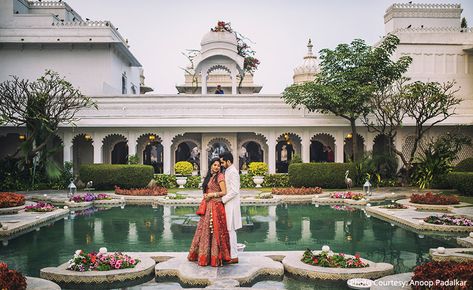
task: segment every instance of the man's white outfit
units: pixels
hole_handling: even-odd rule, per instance
[[[225,206],[226,217],[227,227],[229,233],[230,243],[231,258],[234,259],[238,257],[237,243],[237,239],[236,230],[242,228],[242,224],[240,204],[240,176],[238,171],[233,164],[225,170],[225,180],[227,192],[225,196],[222,197],[222,201]]]

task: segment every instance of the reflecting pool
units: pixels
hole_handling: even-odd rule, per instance
[[[455,239],[444,236],[421,235],[367,215],[362,210],[344,206],[316,206],[306,205],[253,206],[242,207],[244,228],[238,232],[238,240],[246,245],[246,251],[264,251],[318,249],[327,244],[336,252],[352,253],[359,252],[362,257],[378,262],[387,262],[393,264],[396,272],[408,272],[414,266],[428,259],[428,249],[436,247],[457,247]],[[72,213],[65,219],[9,241],[8,245],[0,246],[0,259],[8,262],[11,267],[31,276],[39,276],[39,270],[44,267],[59,265],[69,260],[76,249],[96,251],[104,245],[111,251],[145,252],[150,251],[188,251],[198,217],[194,214],[196,207],[174,207],[126,206],[125,208],[93,209]]]

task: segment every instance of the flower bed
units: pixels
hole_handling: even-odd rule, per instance
[[[4,208],[21,206],[25,204],[25,199],[24,195],[14,193],[10,192],[1,192],[0,195],[0,208]]]
[[[99,253],[92,252],[90,253],[86,253],[81,250],[77,250],[72,258],[69,262],[68,270],[84,272],[85,271],[106,271],[113,270],[130,268],[134,268],[140,261],[139,259],[135,259],[131,257],[120,252],[111,253],[107,253],[106,248],[101,248]]]
[[[335,210],[344,211],[348,211],[353,212],[351,211],[356,211],[357,209],[353,207],[342,205],[332,205],[331,208]]]
[[[0,262],[0,289],[11,289],[22,290],[26,289],[27,285],[25,275],[24,277],[21,273],[14,270],[8,269],[8,265],[6,263]]]
[[[432,192],[428,192],[425,194],[412,194],[410,198],[410,202],[415,203],[421,204],[440,205],[444,205],[459,204],[460,202],[457,196],[452,195],[438,194],[433,194]]]
[[[330,198],[339,199],[347,199],[360,200],[365,197],[364,196],[362,193],[348,192],[335,192],[330,195]]]
[[[411,280],[425,286],[417,286],[413,283],[412,289],[425,289],[426,286],[431,287],[427,289],[472,289],[473,285],[473,262],[462,262],[440,261],[442,262],[432,261],[416,267],[414,270],[414,275]],[[462,285],[454,285],[440,284],[447,282],[455,282],[454,281],[463,282]]]
[[[35,205],[27,206],[25,207],[25,211],[28,212],[50,212],[55,210],[56,208],[51,204],[43,202],[39,201],[41,202],[37,202]]]
[[[309,195],[318,194],[322,193],[322,188],[320,187],[304,187],[298,188],[291,187],[287,188],[273,188],[272,190],[272,194],[277,195]]]
[[[402,204],[397,203],[394,203],[390,204],[381,206],[381,208],[392,209],[407,209],[408,207]]]
[[[315,266],[334,268],[364,268],[369,266],[369,264],[362,261],[358,253],[353,257],[346,257],[344,253],[334,254],[328,250],[324,250],[324,247],[318,255],[314,255],[310,249],[307,249],[304,253],[301,261],[307,264]]]
[[[122,188],[116,186],[115,189],[115,194],[121,195],[140,196],[162,196],[167,195],[168,191],[166,188],[158,186],[151,187],[149,188],[129,189],[120,189]]]
[[[424,218],[424,222],[432,224],[441,225],[464,226],[473,226],[473,221],[467,218],[461,217],[457,217],[449,215],[443,215],[441,216],[431,216]]]

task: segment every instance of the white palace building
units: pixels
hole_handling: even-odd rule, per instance
[[[128,155],[137,155],[141,163],[153,165],[156,173],[172,173],[176,161],[191,160],[202,173],[207,170],[207,160],[222,150],[229,150],[240,157],[240,162],[261,161],[268,163],[270,173],[287,172],[287,163],[296,152],[304,162],[325,161],[322,152],[324,146],[333,150],[335,162],[345,162],[350,155],[351,143],[355,138],[361,144],[360,151],[383,150],[387,140],[370,132],[359,122],[359,136],[351,136],[350,123],[338,117],[293,109],[284,102],[280,94],[260,94],[261,86],[255,85],[251,76],[247,75],[239,86],[239,76],[243,69],[243,58],[237,54],[237,43],[234,35],[227,32],[209,32],[203,36],[200,51],[185,76],[184,84],[177,86],[177,93],[170,95],[150,93],[151,89],[144,86],[142,65],[130,51],[126,41],[109,21],[91,21],[80,16],[65,2],[14,0],[1,0],[0,5],[0,83],[14,75],[34,80],[48,69],[56,71],[97,102],[99,109],[87,109],[80,112],[77,127],[61,127],[55,142],[64,144],[64,150],[56,157],[59,162],[72,161],[76,169],[79,164],[96,163],[126,163]],[[456,110],[457,114],[442,123],[429,134],[434,136],[447,132],[458,125],[465,125],[463,130],[473,138],[473,29],[460,29],[462,7],[455,4],[392,4],[384,14],[385,32],[397,34],[401,41],[395,56],[408,55],[414,59],[407,74],[414,80],[443,82],[455,80],[461,88],[457,95],[465,100]],[[318,70],[318,60],[309,41],[307,55],[303,57],[302,64],[294,69],[294,83],[311,81]],[[12,153],[26,133],[23,128],[0,126],[0,158]],[[407,122],[393,143],[398,149],[406,150],[412,146],[412,129]],[[459,160],[473,156],[473,148],[467,147],[460,153]],[[214,95],[217,84],[221,85],[226,94]]]

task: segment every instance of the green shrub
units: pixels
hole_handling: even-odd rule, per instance
[[[249,165],[249,174],[255,176],[264,176],[268,171],[268,166],[266,163],[262,162],[251,162]]]
[[[291,164],[289,167],[289,181],[291,186],[298,187],[311,187],[334,188],[345,188],[346,186],[344,181],[345,171],[349,169],[351,173],[355,172],[355,165],[352,163],[303,163],[301,164]]]
[[[155,174],[154,176],[154,180],[155,180],[158,186],[164,187],[169,189],[178,187],[176,180],[176,176],[174,175],[162,174]],[[199,176],[188,176],[185,188],[193,188],[197,189],[201,181],[201,177]]]
[[[154,176],[154,180],[155,180],[158,186],[164,187],[169,189],[177,187],[176,178],[174,175],[162,174],[155,174]]]
[[[187,181],[185,185],[185,188],[192,188],[197,189],[199,188],[199,184],[201,181],[201,177],[199,176],[188,176],[187,179]]]
[[[174,166],[174,168],[176,175],[189,175],[191,174],[193,170],[193,164],[187,161],[178,161]]]
[[[251,175],[247,174],[244,174],[240,175],[240,187],[243,188],[253,188],[255,187],[255,183],[254,183]]]
[[[454,169],[455,172],[473,172],[473,158],[466,158],[457,164]]]
[[[290,186],[289,181],[289,175],[287,174],[266,174],[262,186],[265,187],[271,188],[278,187],[288,187]]]
[[[97,189],[108,189],[112,190],[116,186],[123,188],[141,188],[147,186],[149,182],[153,177],[153,167],[148,165],[134,165],[112,164],[89,164],[80,166],[80,179],[84,182],[93,181],[94,187]]]
[[[448,174],[448,180],[452,188],[456,189],[457,190],[462,194],[468,195],[472,195],[473,197],[473,172],[452,172]]]
[[[303,163],[302,160],[301,156],[300,155],[296,153],[296,154],[293,155],[291,160],[290,163],[291,164],[299,163]]]

